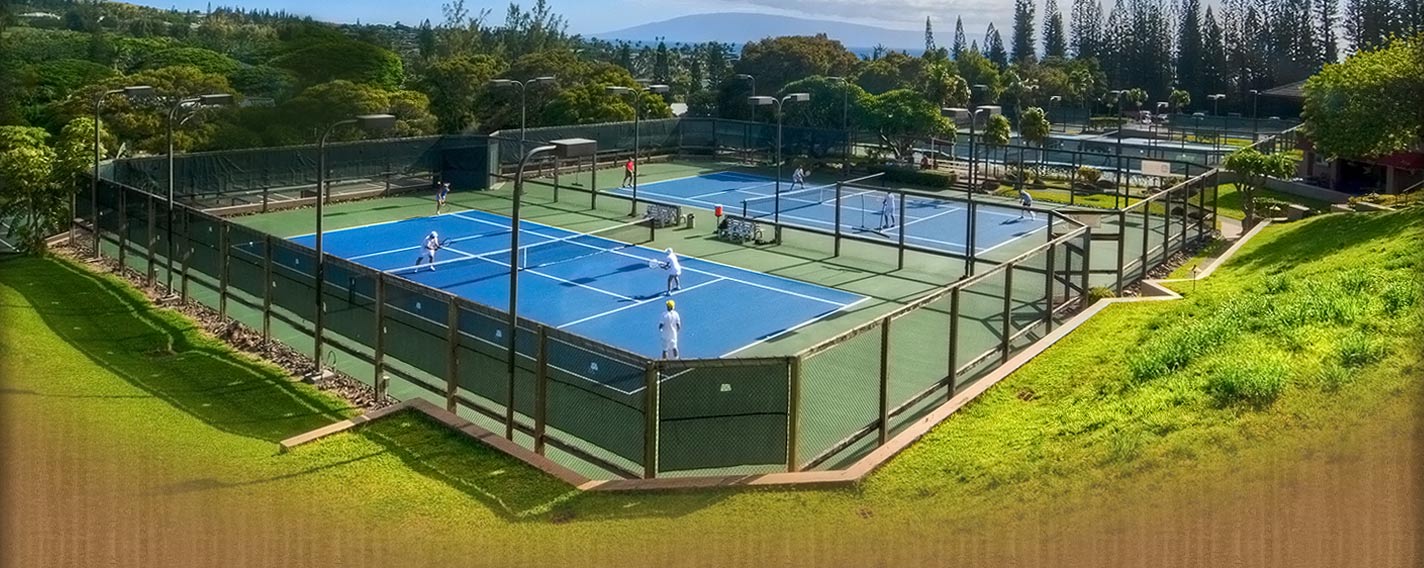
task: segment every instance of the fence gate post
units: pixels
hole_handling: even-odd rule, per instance
[[[842,229],[841,225],[842,221],[841,202],[842,198],[843,182],[837,182],[835,186],[834,203],[834,224],[833,256],[839,257],[841,251]]]
[[[155,250],[157,245],[156,240],[157,233],[156,226],[156,216],[155,205],[153,196],[149,195],[146,199],[148,221],[147,228],[147,249],[146,253],[147,269],[147,286],[152,289],[155,285],[156,277],[156,265]]]
[[[1001,364],[1008,361],[1012,339],[1012,324],[1011,320],[1012,310],[1013,279],[1015,264],[1011,263],[1005,266],[1005,282],[1003,306],[1003,320],[1001,326],[1001,347],[1002,351]]]
[[[951,291],[950,302],[950,309],[947,386],[947,398],[954,398],[958,376],[959,332],[960,328],[959,319],[961,295],[961,288],[957,286]]]
[[[534,413],[534,449],[537,454],[544,455],[545,451],[545,446],[548,400],[548,349],[547,326],[540,325],[538,329],[536,365],[536,397]]]
[[[1054,285],[1056,262],[1056,255],[1057,245],[1050,245],[1047,250],[1047,258],[1045,284],[1045,310],[1046,308],[1045,320],[1050,331],[1054,328],[1054,319],[1056,303],[1054,297]]]
[[[598,160],[596,151],[591,158],[591,167],[590,174],[591,178],[589,192],[590,190],[590,209],[596,209],[597,203],[597,199],[599,191],[597,181]]]
[[[446,409],[453,414],[457,411],[458,377],[459,369],[458,349],[459,343],[459,314],[458,297],[451,295],[447,301],[447,361],[446,378],[447,386]]]
[[[117,258],[121,275],[126,267],[126,250],[128,243],[128,233],[129,225],[127,207],[127,190],[122,187],[115,187],[119,194],[118,204],[119,224],[118,243],[119,245]]]
[[[192,210],[185,206],[182,211],[184,243],[182,260],[180,293],[181,301],[185,303],[188,301],[189,285],[189,267],[191,260],[193,248],[192,228],[191,224]]]
[[[656,477],[658,469],[658,434],[659,368],[658,363],[650,361],[646,366],[644,375],[645,387],[644,411],[645,417],[644,448],[644,478],[651,479]]]
[[[977,256],[977,216],[978,203],[972,199],[973,188],[971,186],[968,207],[968,221],[966,224],[966,250],[967,254],[966,269],[966,276],[972,276],[975,272],[975,267]]]
[[[1126,211],[1119,209],[1117,213],[1119,228],[1117,237],[1118,243],[1118,248],[1116,294],[1122,296],[1126,286],[1125,260],[1126,244],[1126,234],[1128,230],[1126,223]]]
[[[882,320],[881,329],[881,335],[879,375],[879,422],[878,445],[883,445],[888,441],[889,435],[889,350],[891,318],[887,317]]]
[[[375,284],[375,344],[373,360],[373,387],[378,401],[384,399],[385,352],[386,330],[385,322],[386,284],[384,273],[378,273]]]
[[[1149,258],[1151,246],[1150,241],[1152,232],[1150,227],[1151,219],[1151,207],[1155,203],[1151,201],[1147,201],[1143,203],[1143,229],[1142,233],[1143,239],[1141,255],[1141,278],[1145,280],[1148,276],[1149,266]]]
[[[230,224],[227,220],[219,218],[220,227],[219,244],[219,259],[221,264],[219,270],[219,317],[221,321],[226,322],[227,318],[228,289],[230,274]]]
[[[788,416],[787,465],[787,472],[798,472],[799,437],[800,425],[799,419],[801,403],[801,374],[802,362],[799,356],[789,357],[789,393]]]
[[[271,309],[273,290],[275,284],[273,280],[272,255],[273,237],[269,234],[264,236],[264,281],[262,324],[262,334],[264,345],[264,352],[270,355],[271,343]]]
[[[898,230],[898,269],[903,270],[905,265],[905,252],[907,225],[905,216],[906,210],[906,195],[902,193],[899,197],[898,209],[896,222]]]

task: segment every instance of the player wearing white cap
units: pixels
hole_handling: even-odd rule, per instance
[[[421,253],[415,265],[418,270],[422,263],[428,261],[432,272],[435,268],[435,254],[442,246],[436,231],[432,231],[425,239],[421,247]]]
[[[676,253],[670,248],[665,249],[666,259],[662,266],[668,273],[666,294],[669,295],[675,290],[680,290],[680,277],[682,273],[682,268]]]
[[[682,325],[680,316],[675,309],[675,304],[674,300],[667,300],[666,305],[666,311],[661,317],[658,327],[662,344],[662,359],[668,359],[670,352],[673,359],[679,358],[679,349],[678,342]]]

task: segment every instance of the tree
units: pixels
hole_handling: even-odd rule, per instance
[[[953,67],[946,63],[942,62],[928,66],[919,89],[930,102],[941,106],[961,107],[968,104],[969,100],[970,88],[966,80],[956,75]]]
[[[1063,58],[1067,56],[1067,37],[1062,14],[1058,7],[1057,0],[1047,0],[1045,7],[1045,17],[1043,27],[1043,34],[1044,54],[1045,58]]]
[[[981,133],[981,143],[991,148],[998,147],[1003,147],[1007,145],[1011,137],[1011,126],[1008,118],[1000,114],[996,114],[989,117],[987,121],[984,129]]]
[[[1051,125],[1047,117],[1047,113],[1041,107],[1028,107],[1020,114],[1019,123],[1020,136],[1026,141],[1042,146],[1048,139],[1051,129]]]
[[[987,28],[985,41],[986,45],[985,51],[988,58],[992,62],[1000,69],[1004,69],[1008,67],[1008,56],[1001,35],[991,22]]]
[[[1353,50],[1360,51],[1382,46],[1394,35],[1401,31],[1396,6],[1392,0],[1345,0],[1345,12],[1344,25],[1347,37]]]
[[[1184,0],[1179,18],[1178,29],[1176,68],[1176,84],[1192,89],[1200,96],[1208,94],[1201,90],[1204,85],[1202,70],[1204,57],[1201,19],[1200,14],[1200,0]]]
[[[1263,154],[1251,146],[1237,151],[1227,156],[1223,162],[1223,167],[1241,177],[1241,181],[1237,184],[1242,197],[1245,216],[1244,225],[1249,228],[1255,225],[1255,200],[1258,193],[1263,190],[1268,179],[1277,178],[1286,178],[1293,174],[1296,167],[1295,160],[1287,154]]]
[[[1379,157],[1419,147],[1424,129],[1424,119],[1417,104],[1424,95],[1424,58],[1419,55],[1422,39],[1411,42],[1399,40],[1380,50],[1358,52],[1341,63],[1326,65],[1319,73],[1307,80],[1304,87],[1304,129],[1318,151],[1330,157],[1359,158]]]
[[[962,20],[962,18],[957,16],[956,21],[952,50],[953,56],[957,61],[968,48]]]
[[[1032,0],[1015,0],[1012,30],[1012,61],[1019,64],[1035,61],[1035,6]]]
[[[404,80],[403,64],[398,56],[390,51],[370,44],[349,40],[316,44],[273,59],[270,65],[290,70],[307,85],[341,80],[361,84],[369,84],[381,89],[392,90],[400,87]]]
[[[198,68],[207,73],[227,76],[237,71],[240,65],[236,60],[211,50],[193,47],[176,47],[147,54],[140,63],[141,69],[156,69],[178,65],[190,65]]]
[[[987,58],[978,51],[971,49],[955,62],[959,74],[971,88],[975,85],[985,85],[989,89],[987,100],[982,99],[974,101],[981,104],[997,100],[1001,89],[999,69]]]
[[[1225,75],[1228,69],[1228,63],[1222,30],[1211,7],[1208,7],[1203,18],[1204,23],[1203,42],[1203,54],[1200,72],[1202,84],[1200,91],[1205,95],[1225,93],[1226,89]]]
[[[1175,89],[1170,92],[1168,101],[1173,110],[1180,114],[1190,107],[1192,100],[1190,93],[1184,90]]]
[[[497,77],[503,66],[494,58],[488,55],[456,55],[436,59],[426,67],[418,84],[424,92],[430,93],[430,110],[437,117],[440,131],[447,133],[463,132],[476,125],[476,100],[491,79]]]
[[[861,125],[866,113],[866,108],[872,96],[856,84],[830,80],[820,75],[800,80],[787,85],[781,93],[804,92],[811,94],[811,100],[805,103],[786,106],[785,124],[789,125],[831,129],[841,129],[843,122],[848,122],[852,126]]]
[[[1072,44],[1074,55],[1080,59],[1092,59],[1101,56],[1102,8],[1098,0],[1074,0],[1071,17]]]
[[[916,140],[926,136],[953,137],[955,131],[952,123],[941,115],[940,108],[926,100],[917,92],[907,89],[899,89],[871,97],[865,111],[865,125],[874,130],[891,143],[897,156],[902,157],[909,155]]]
[[[1339,16],[1339,5],[1338,0],[1317,0],[1314,4],[1315,10],[1315,17],[1316,35],[1322,60],[1322,63],[1337,63],[1339,59],[1338,44],[1339,39],[1336,27],[1336,22]]]
[[[831,76],[850,76],[860,60],[840,43],[822,34],[813,37],[801,36],[769,38],[746,44],[742,50],[741,59],[735,63],[736,72],[756,76],[758,94],[777,93],[789,82],[814,75]]]
[[[927,16],[925,22],[925,55],[927,56],[937,51],[934,33],[932,23],[930,17]]]
[[[69,203],[55,182],[55,151],[44,142],[49,136],[41,129],[30,127],[0,127],[0,223],[9,226],[5,236],[16,243],[18,249],[29,254],[41,254],[44,250],[44,238],[55,232]]]

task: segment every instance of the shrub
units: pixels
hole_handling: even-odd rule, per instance
[[[1102,177],[1102,171],[1089,166],[1079,166],[1077,172],[1077,177],[1084,183],[1090,185],[1095,185]]]
[[[1339,364],[1347,368],[1358,368],[1383,359],[1388,353],[1387,345],[1369,334],[1362,331],[1356,331],[1343,336],[1336,346],[1336,353]]]
[[[1408,280],[1395,279],[1387,282],[1381,294],[1381,298],[1384,307],[1385,313],[1391,317],[1395,317],[1416,304],[1419,298],[1419,286]]]
[[[1096,286],[1089,289],[1086,299],[1088,305],[1094,304],[1100,300],[1105,299],[1112,298],[1116,296],[1113,290],[1109,288],[1100,286]]]
[[[1209,376],[1206,388],[1207,392],[1219,404],[1223,406],[1243,404],[1259,409],[1270,405],[1284,392],[1289,374],[1288,368],[1283,361],[1276,359],[1252,360],[1238,359],[1231,361],[1235,364],[1221,366]]]
[[[1338,364],[1327,364],[1320,372],[1317,376],[1317,382],[1325,392],[1337,392],[1342,388],[1353,382],[1354,377],[1350,370]]]
[[[874,173],[883,173],[883,179],[887,182],[914,185],[938,189],[952,189],[954,184],[957,180],[956,174],[952,172],[942,172],[931,170],[922,170],[914,168],[899,166],[889,166],[880,164],[870,166],[870,170]]]

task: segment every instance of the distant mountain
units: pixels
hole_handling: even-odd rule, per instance
[[[777,36],[825,34],[847,46],[869,47],[878,45],[897,50],[906,50],[916,54],[924,48],[923,32],[891,29],[833,21],[805,19],[785,16],[749,13],[712,13],[686,16],[593,35],[603,40],[652,41],[661,36],[669,42],[698,43],[712,41],[739,44]]]

